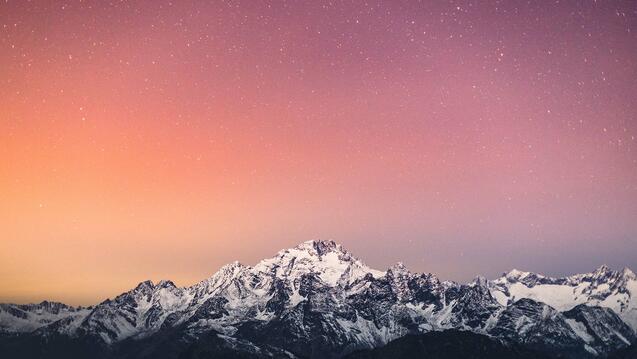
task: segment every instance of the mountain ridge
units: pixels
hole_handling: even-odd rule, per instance
[[[579,357],[604,355],[633,344],[637,339],[637,280],[632,270],[612,271],[605,265],[590,273],[554,278],[535,273],[513,270],[494,280],[479,277],[467,284],[441,280],[431,273],[412,273],[400,262],[383,271],[372,269],[334,241],[307,241],[251,266],[235,262],[225,265],[210,277],[190,286],[178,287],[170,280],[140,282],[135,288],[91,307],[70,307],[62,304],[35,306],[0,304],[0,331],[5,337],[34,336],[60,336],[73,339],[86,338],[102,343],[106,348],[130,346],[168,335],[193,346],[201,338],[214,338],[215,347],[256,347],[255,352],[272,353],[280,350],[301,357],[341,357],[353,351],[380,347],[405,335],[447,330],[462,330],[488,336],[504,343],[520,345],[549,354],[575,352]]]

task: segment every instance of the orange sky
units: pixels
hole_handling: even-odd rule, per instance
[[[171,279],[184,286],[203,279],[233,259],[249,264],[308,239],[335,239],[374,267],[383,268],[401,260],[414,270],[434,272],[446,279],[467,280],[477,274],[492,276],[515,267],[557,274],[591,270],[600,264],[637,267],[637,183],[636,128],[637,58],[634,3],[532,6],[486,4],[481,7],[440,3],[300,4],[237,2],[231,4],[151,1],[113,3],[90,1],[68,3],[9,1],[0,6],[0,303],[51,300],[90,305],[128,289],[145,279]]]

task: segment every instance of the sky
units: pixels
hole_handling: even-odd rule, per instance
[[[249,265],[310,239],[334,239],[369,265],[380,270],[402,260],[412,271],[433,273],[446,280],[469,281],[478,274],[493,278],[513,268],[555,275],[589,272],[601,265],[637,268],[637,3],[633,1],[183,1],[4,1],[0,6],[0,302],[36,302],[46,299],[87,306],[130,289],[143,280],[169,279],[186,286],[211,276],[220,266],[236,260]]]

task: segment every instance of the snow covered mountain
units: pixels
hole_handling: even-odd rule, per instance
[[[637,330],[637,275],[626,267],[621,271],[612,271],[606,266],[601,266],[592,273],[575,275],[562,278],[552,278],[538,274],[513,270],[490,283],[490,287],[492,294],[502,306],[522,298],[530,298],[547,304],[560,311],[566,311],[580,304],[593,305],[612,309],[616,313],[635,330]]]
[[[44,301],[38,304],[27,304],[23,305],[11,304],[0,304],[0,332],[9,332],[20,333],[31,332],[61,320],[69,321],[69,327],[72,327],[71,322],[78,322],[91,312],[91,308],[74,308],[61,303]]]
[[[252,267],[236,262],[223,267],[211,277],[190,287],[179,288],[169,281],[140,283],[136,288],[90,308],[73,308],[61,304],[44,302],[38,305],[0,305],[0,357],[29,357],[21,349],[28,342],[32,346],[43,346],[39,352],[59,350],[60,357],[64,357],[69,347],[87,351],[90,357],[96,357],[96,350],[104,357],[131,357],[175,358],[190,353],[231,351],[247,357],[285,357],[338,358],[357,350],[379,347],[406,335],[451,329],[469,331],[493,338],[507,345],[521,345],[550,354],[558,354],[573,358],[603,356],[636,342],[637,281],[630,269],[615,273],[604,266],[593,273],[555,279],[515,270],[491,282],[481,277],[468,284],[441,281],[433,275],[413,273],[399,263],[384,271],[371,269],[341,246],[331,241],[310,241],[282,251]],[[51,346],[62,341],[66,346]],[[11,349],[3,355],[3,347]]]

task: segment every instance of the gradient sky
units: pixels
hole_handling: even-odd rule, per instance
[[[7,1],[0,3],[0,301],[27,302],[51,299],[74,304],[91,304],[113,296],[146,279],[171,279],[184,286],[208,277],[222,265],[235,260],[251,265],[285,248],[310,239],[334,239],[370,265],[381,269],[401,260],[412,270],[432,272],[444,279],[467,281],[478,274],[494,277],[514,267],[556,275],[590,271],[600,265],[637,267],[637,1],[388,1],[384,2],[138,1]]]

